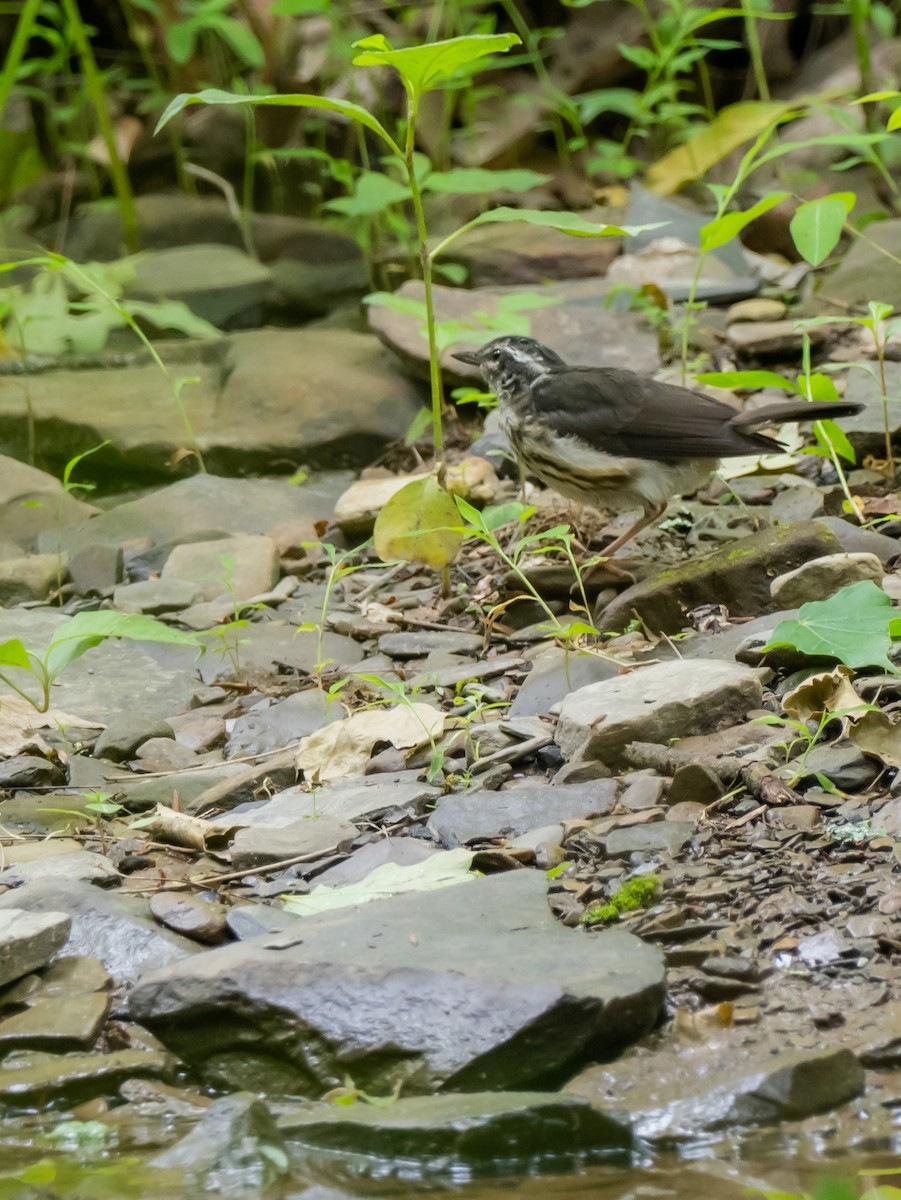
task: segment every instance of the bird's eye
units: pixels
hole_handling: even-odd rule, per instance
[[[501,357],[501,352],[500,348],[495,347],[492,351],[490,356],[493,361],[498,362]]]

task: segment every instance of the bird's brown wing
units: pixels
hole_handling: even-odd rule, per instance
[[[771,452],[782,448],[772,439],[756,432],[745,432],[729,424],[737,412],[727,404],[688,389],[655,381],[624,370],[586,367],[569,367],[552,371],[535,382],[530,392],[536,415],[559,435],[577,437],[598,449],[614,455],[669,462],[695,458],[716,458]]]

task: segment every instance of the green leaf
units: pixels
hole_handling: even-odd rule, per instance
[[[832,419],[822,419],[814,424],[814,429],[818,442],[831,444],[832,449],[841,457],[853,464],[857,462],[855,449],[844,432]],[[829,445],[824,443],[824,447],[828,450]]]
[[[327,202],[323,207],[328,210],[338,212],[351,217],[358,217],[378,214],[395,204],[409,200],[411,193],[409,187],[379,172],[367,172],[362,173],[355,182],[352,195]]]
[[[206,89],[196,93],[183,93],[175,97],[167,107],[158,121],[155,132],[159,132],[170,120],[188,105],[197,103],[231,105],[243,104],[311,108],[338,113],[362,125],[378,135],[391,149],[394,153],[400,156],[402,152],[386,130],[377,119],[364,108],[351,102],[309,94],[294,94],[253,96],[230,93],[220,89]]]
[[[462,545],[464,536],[458,525],[457,508],[453,499],[433,474],[423,478],[412,480],[391,497],[377,517],[374,530],[374,544],[376,552],[383,561],[423,562],[438,571],[452,562]]]
[[[701,230],[700,244],[702,252],[709,252],[732,241],[744,228],[762,215],[788,198],[789,192],[773,192],[764,197],[749,209],[743,212],[730,212],[704,225]]]
[[[790,222],[790,230],[795,246],[802,258],[813,266],[820,266],[836,247],[840,239],[848,213],[845,202],[839,196],[827,196],[800,205]]]
[[[591,221],[578,214],[569,212],[551,212],[542,210],[520,209],[502,206],[481,214],[468,224],[467,228],[482,224],[512,222],[517,221],[553,229],[575,236],[590,237],[613,236],[634,236],[639,233],[664,227],[670,222],[660,222],[644,225],[626,226],[606,225]]]
[[[231,17],[219,16],[208,23],[231,48],[241,63],[248,67],[259,68],[265,65],[265,54],[260,43],[251,31],[239,21]]]
[[[891,642],[890,627],[893,612],[890,597],[871,580],[863,580],[845,587],[827,600],[808,602],[800,607],[798,618],[780,621],[763,653],[780,645],[790,645],[805,655],[835,658],[853,668],[877,666],[893,674],[899,674],[898,668],[887,658]]]
[[[147,615],[107,611],[79,612],[55,633],[50,643],[45,659],[48,677],[51,681],[58,677],[64,669],[90,649],[111,636],[133,640],[189,645],[202,649],[195,634],[174,629]]]
[[[712,372],[695,375],[695,380],[701,384],[729,389],[749,390],[770,387],[780,388],[792,392],[799,392],[798,386],[786,377],[771,371],[761,370],[749,370],[746,371]]]
[[[513,521],[522,521],[524,512],[530,515],[535,511],[533,506],[526,505],[518,501],[510,501],[503,504],[486,506],[480,513],[480,522],[488,531],[492,532]],[[460,502],[458,498],[458,506]]]
[[[143,319],[160,331],[174,330],[190,337],[213,340],[223,337],[221,331],[203,318],[196,315],[184,302],[175,300],[146,301],[128,298],[118,302],[133,317]]]
[[[840,399],[833,377],[820,372],[811,373],[806,383],[809,387],[809,399],[818,402],[822,401],[835,402]],[[804,395],[808,395],[808,388],[805,384],[805,378],[801,375],[798,380],[798,391]]]
[[[185,65],[192,57],[199,30],[198,26],[192,21],[176,22],[169,26],[165,34],[167,52],[174,62],[180,65]]]
[[[421,862],[410,865],[384,862],[359,882],[338,887],[320,885],[307,895],[289,895],[284,897],[284,909],[299,916],[306,916],[406,893],[429,891],[456,884],[476,881],[479,877],[471,871],[473,851],[462,848],[436,852]]]
[[[483,195],[499,190],[523,192],[547,182],[551,177],[528,169],[492,170],[478,168],[457,168],[447,171],[435,171],[423,183],[423,189],[442,194]]]
[[[392,66],[399,74],[408,90],[418,97],[453,77],[461,68],[470,66],[486,56],[504,52],[521,43],[521,39],[514,34],[463,36],[403,49],[394,49],[383,35],[375,35],[354,44],[361,52],[352,59],[355,66]]]
[[[901,128],[901,106],[893,111],[888,120],[886,127],[887,131],[892,132]]]
[[[19,638],[12,638],[0,644],[0,666],[21,668],[28,670],[32,669],[30,656],[23,643]]]

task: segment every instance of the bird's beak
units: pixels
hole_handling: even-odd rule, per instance
[[[452,353],[451,357],[464,363],[475,366],[480,366],[481,360],[478,351],[460,351]]]

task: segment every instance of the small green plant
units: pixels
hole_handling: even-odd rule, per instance
[[[202,654],[203,648],[196,635],[174,629],[144,614],[128,614],[110,611],[79,612],[57,630],[43,654],[29,650],[18,637],[0,643],[0,681],[40,712],[49,711],[51,700],[51,687],[65,669],[89,650],[110,638],[192,645]],[[27,679],[38,688],[37,696],[28,692],[23,685]]]
[[[656,875],[646,875],[630,879],[620,886],[606,902],[592,905],[581,915],[580,924],[589,926],[612,923],[622,914],[648,907],[656,901],[662,890],[661,880]]]

